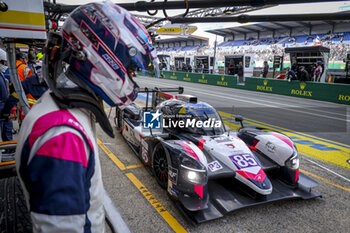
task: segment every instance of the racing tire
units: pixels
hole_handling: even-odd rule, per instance
[[[154,175],[158,183],[163,189],[167,189],[168,185],[168,162],[165,149],[162,145],[161,143],[160,143],[156,145],[152,159],[152,166]]]
[[[22,188],[21,187],[20,182],[17,177],[8,177],[10,178],[0,179],[0,233],[21,232],[27,233],[28,232],[32,232],[32,225],[30,215],[28,210],[26,204]]]

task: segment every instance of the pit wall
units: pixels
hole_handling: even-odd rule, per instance
[[[304,98],[325,101],[343,104],[350,105],[350,85],[347,84],[307,82],[280,80],[276,79],[264,78],[248,77],[243,85],[237,83],[237,77],[230,75],[203,74],[197,73],[192,73],[168,71],[161,71],[162,79],[166,79],[183,81],[208,85],[212,85],[261,92],[277,94]]]

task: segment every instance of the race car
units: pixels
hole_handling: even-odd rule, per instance
[[[284,199],[297,198],[308,199],[322,196],[318,192],[312,191],[312,187],[318,186],[317,182],[299,172],[299,158],[297,148],[291,139],[284,134],[267,130],[262,128],[253,128],[244,126],[242,117],[237,116],[236,121],[241,123],[241,128],[237,131],[227,130],[218,112],[207,103],[198,101],[197,97],[183,94],[183,89],[156,89],[142,91],[146,93],[146,107],[142,108],[135,104],[122,108],[117,108],[115,120],[116,125],[128,144],[145,165],[151,170],[160,186],[166,190],[187,219],[196,223],[200,223],[221,217],[228,212],[245,207]],[[148,103],[151,97],[152,104],[149,108]],[[168,94],[175,91],[179,94],[175,95]]]

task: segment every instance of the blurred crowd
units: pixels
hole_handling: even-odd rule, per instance
[[[296,38],[292,37],[283,41],[286,43],[280,43],[276,42],[281,38],[273,39],[268,39],[252,40],[248,42],[244,42],[239,46],[233,46],[222,43],[222,46],[217,46],[215,54],[215,47],[202,47],[189,50],[181,48],[170,50],[161,50],[162,54],[169,54],[172,60],[177,56],[187,56],[206,55],[213,56],[216,54],[216,59],[219,63],[224,61],[225,55],[242,54],[254,54],[255,67],[263,67],[264,61],[273,62],[274,55],[283,55],[285,64],[290,66],[290,59],[284,51],[286,47],[319,46],[328,47],[330,50],[329,63],[338,64],[344,64],[344,60],[350,51],[350,45],[349,41],[344,41],[341,33],[334,34],[325,34],[321,39],[313,36],[305,36],[305,40],[300,43],[296,43]],[[338,39],[335,42],[334,39]]]

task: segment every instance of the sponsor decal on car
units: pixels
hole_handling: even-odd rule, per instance
[[[248,153],[244,153],[246,154],[238,154],[229,156],[229,157],[231,160],[236,166],[238,170],[240,170],[249,167],[253,167],[258,166],[258,164],[255,159],[253,155]]]
[[[177,185],[178,170],[174,168],[170,167],[169,166],[169,170],[168,175],[169,173],[169,179],[173,184]]]
[[[219,138],[215,138],[215,140],[218,144],[219,143],[231,142],[231,139],[226,137],[217,137]]]
[[[149,161],[148,156],[148,144],[145,139],[142,139],[141,142],[141,155],[143,160],[145,164],[148,164]]]
[[[212,172],[214,172],[223,168],[221,164],[217,161],[214,161],[208,164],[208,169]]]
[[[276,147],[272,142],[268,141],[265,146],[266,146],[267,150],[272,153],[274,153],[276,148]]]

